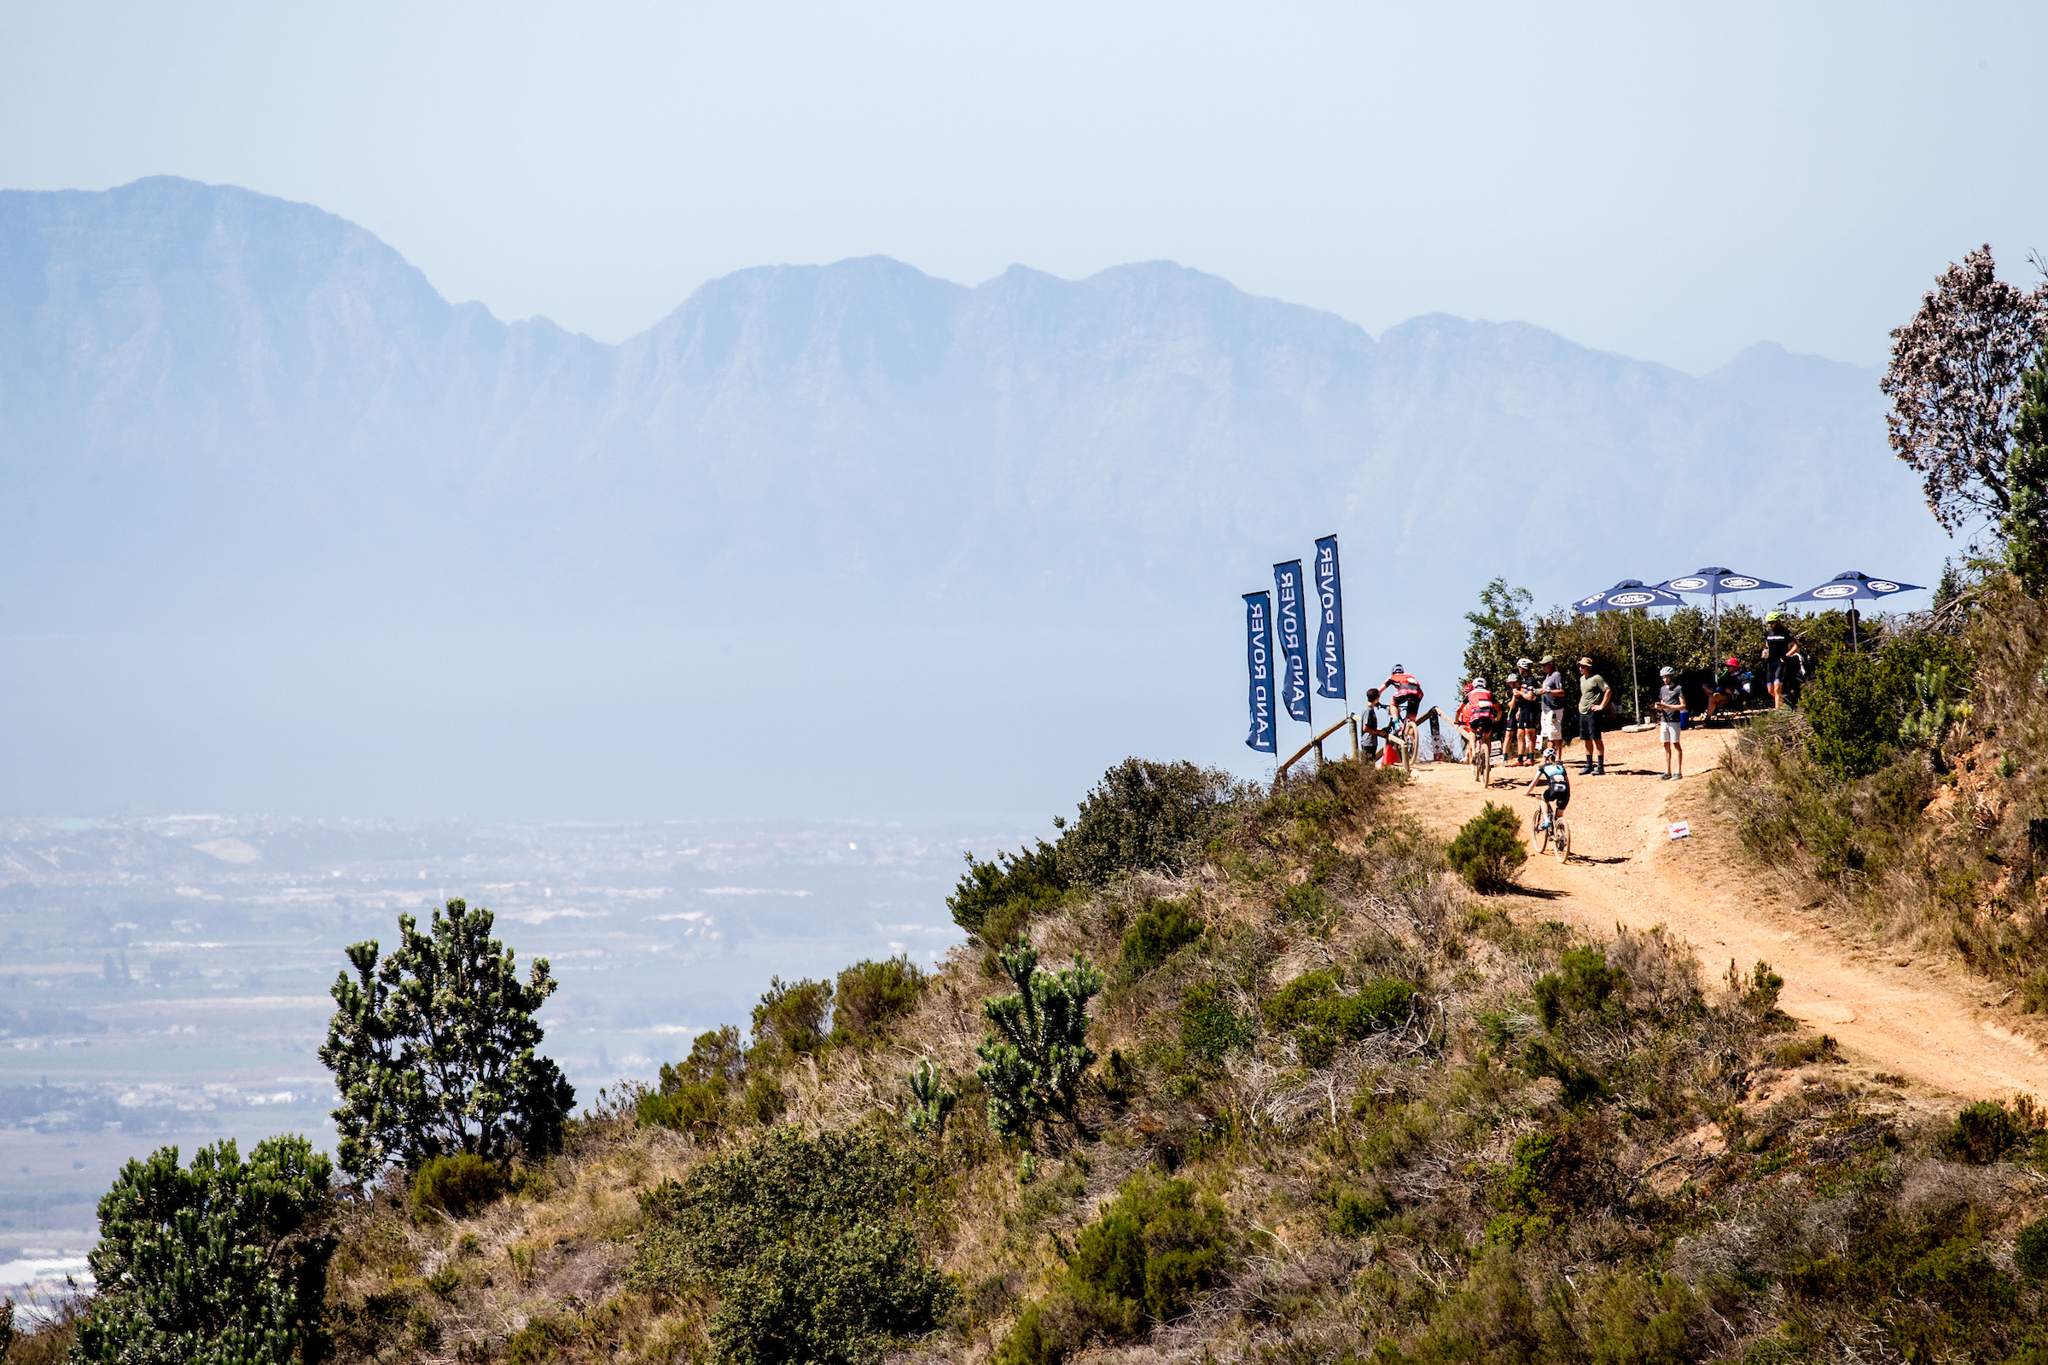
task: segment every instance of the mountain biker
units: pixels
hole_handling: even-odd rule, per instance
[[[1419,719],[1424,691],[1418,679],[1396,663],[1390,671],[1389,678],[1377,689],[1390,699],[1389,705],[1397,718],[1411,720]]]
[[[1538,795],[1539,786],[1543,810],[1536,827],[1537,833],[1550,827],[1568,806],[1571,795],[1571,786],[1567,767],[1558,760],[1557,750],[1547,744],[1543,751],[1541,764],[1525,789],[1525,794]]]
[[[1471,682],[1462,711],[1471,742],[1481,747],[1482,752],[1490,749],[1499,717],[1499,713],[1486,679],[1482,677],[1474,677]]]

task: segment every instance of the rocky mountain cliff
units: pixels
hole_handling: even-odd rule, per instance
[[[742,656],[759,640],[766,673],[869,677],[897,666],[878,642],[955,660],[963,681],[1018,699],[1046,697],[1030,668],[1148,676],[1166,733],[1212,732],[1226,754],[1236,725],[1236,595],[1333,527],[1346,535],[1352,647],[1367,672],[1400,651],[1447,671],[1476,586],[1503,573],[1555,601],[1624,576],[1658,577],[1718,560],[1802,583],[1850,566],[1926,575],[1939,552],[1910,480],[1886,455],[1873,373],[1759,346],[1704,378],[1581,347],[1537,327],[1424,316],[1375,337],[1331,314],[1243,294],[1224,281],[1167,263],[1132,264],[1073,282],[1018,267],[970,289],[882,258],[747,270],[707,284],[650,330],[617,346],[444,299],[398,253],[339,217],[242,190],[158,177],[106,192],[0,193],[0,462],[11,495],[0,507],[0,616],[17,632],[230,631],[234,634],[481,631],[540,650],[562,624],[624,631],[709,623]],[[1050,793],[1103,757],[1090,748],[1045,783]],[[1004,639],[1075,639],[1086,645],[1012,649]],[[688,670],[688,650],[651,663]]]

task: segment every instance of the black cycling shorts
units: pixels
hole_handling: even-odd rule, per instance
[[[1420,709],[1421,695],[1405,697],[1396,697],[1392,704],[1396,715],[1412,720],[1417,718]]]
[[[1567,786],[1550,786],[1545,789],[1543,798],[1547,806],[1556,814],[1561,814],[1569,804],[1572,790]]]

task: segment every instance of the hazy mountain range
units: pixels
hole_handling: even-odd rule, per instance
[[[1581,347],[1535,326],[1423,316],[1381,334],[1169,263],[1130,264],[1073,282],[1020,267],[969,288],[883,258],[746,270],[705,285],[649,330],[616,346],[445,299],[398,252],[342,218],[243,190],[158,177],[106,192],[0,192],[0,642],[28,731],[0,742],[7,807],[28,810],[184,803],[390,813],[674,813],[716,808],[859,814],[904,808],[1042,811],[1124,750],[1241,756],[1239,593],[1333,528],[1344,535],[1354,669],[1403,661],[1448,673],[1476,587],[1503,573],[1553,602],[1627,576],[1658,577],[1718,561],[1804,585],[1851,566],[1932,583],[1944,543],[1884,443],[1875,372],[1757,345],[1704,377]]]

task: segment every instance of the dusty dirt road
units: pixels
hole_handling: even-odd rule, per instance
[[[1686,731],[1686,776],[1681,782],[1662,782],[1663,754],[1654,731],[1607,735],[1608,776],[1582,778],[1572,760],[1574,794],[1568,813],[1574,844],[1568,865],[1534,852],[1519,877],[1528,892],[1504,897],[1518,917],[1558,919],[1596,935],[1663,924],[1696,947],[1708,984],[1718,984],[1732,959],[1745,974],[1761,959],[1786,979],[1781,1004],[1793,1017],[1836,1038],[1853,1067],[1870,1078],[1901,1078],[1919,1088],[1975,1100],[2025,1093],[2048,1099],[2048,1055],[2042,1025],[1997,1000],[2006,992],[1945,962],[1929,963],[1862,943],[1828,925],[1825,914],[1787,903],[1769,893],[1734,843],[1734,832],[1708,809],[1707,778],[1734,734],[1731,730]],[[1483,793],[1466,764],[1420,765],[1402,800],[1429,827],[1448,835],[1490,800],[1513,807],[1527,829],[1537,801],[1522,794],[1532,770],[1495,767],[1493,784]],[[1670,825],[1687,821],[1691,837],[1673,840]]]

